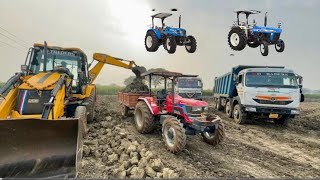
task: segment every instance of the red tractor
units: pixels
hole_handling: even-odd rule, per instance
[[[162,133],[163,139],[168,150],[173,153],[177,153],[183,150],[186,144],[186,139],[187,135],[192,135],[201,134],[205,142],[212,145],[218,145],[225,137],[224,126],[220,117],[208,113],[208,103],[203,101],[191,99],[183,98],[174,92],[177,77],[184,77],[188,76],[180,73],[165,71],[151,71],[141,74],[142,77],[149,77],[149,95],[144,95],[139,97],[135,108],[134,114],[135,124],[138,131],[143,134],[148,133],[155,129],[157,125],[162,124]],[[161,76],[164,81],[164,89],[158,92],[154,96],[151,90],[151,82],[152,76]],[[171,80],[172,87],[168,91],[167,86],[167,80]]]

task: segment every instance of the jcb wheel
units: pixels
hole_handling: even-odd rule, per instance
[[[203,139],[205,142],[211,145],[215,146],[221,143],[223,140],[225,136],[225,132],[224,125],[221,121],[217,126],[217,128],[213,129],[212,128],[212,132],[204,132],[202,133]]]
[[[87,115],[87,119],[88,123],[90,123],[94,121],[94,117],[95,107],[96,96],[95,91],[92,91],[89,97],[85,99],[85,102],[89,104],[86,107],[86,109],[88,113]]]
[[[83,137],[85,137],[88,131],[87,125],[87,121],[86,108],[85,106],[78,106],[75,111],[75,115],[74,115],[75,117],[80,119],[80,121],[79,121],[81,124],[82,131]]]
[[[171,54],[175,53],[177,45],[176,42],[175,37],[171,35],[167,35],[165,39],[165,40],[164,44],[165,48],[169,54]]]
[[[229,33],[228,36],[228,43],[231,48],[232,49],[236,51],[240,51],[244,49],[246,47],[247,41],[246,35],[244,31],[242,29],[238,28],[232,28]]]
[[[148,107],[145,102],[141,101],[137,103],[135,111],[134,118],[137,131],[143,134],[149,133],[153,130],[155,126],[154,117],[150,111]]]
[[[165,145],[170,152],[175,154],[181,152],[184,148],[186,144],[186,138],[185,129],[183,128],[183,124],[178,121],[178,119],[174,118],[168,118],[166,119],[165,119],[162,125],[162,134],[163,140],[165,143]]]
[[[196,39],[192,36],[188,36],[188,40],[191,41],[185,45],[186,51],[189,53],[194,53],[196,51],[197,45]]]
[[[145,46],[146,50],[150,52],[154,52],[158,50],[159,46],[159,40],[155,33],[156,32],[151,31],[148,31],[145,37]]]

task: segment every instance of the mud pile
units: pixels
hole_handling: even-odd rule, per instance
[[[148,86],[144,84],[143,79],[139,78],[135,78],[132,83],[131,83],[125,87],[125,88],[120,91],[123,92],[144,92],[149,91],[149,90]]]
[[[98,117],[101,121],[89,124],[89,132],[84,142],[83,151],[83,159],[82,166],[79,173],[79,178],[177,178],[180,176],[170,168],[166,168],[161,160],[157,158],[156,153],[149,150],[144,145],[139,143],[125,128],[121,121],[121,117],[116,113],[97,113]],[[108,114],[105,116],[102,114]]]

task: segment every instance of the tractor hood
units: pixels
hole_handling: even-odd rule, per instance
[[[257,32],[268,33],[281,33],[282,31],[282,29],[281,28],[273,27],[258,26],[254,26],[253,28],[253,32]]]
[[[55,86],[56,82],[57,83],[61,76],[61,74],[57,72],[43,72],[35,75],[24,81],[24,83],[18,88],[21,89],[29,89],[46,90],[52,90]]]
[[[183,104],[187,106],[192,106],[203,107],[208,106],[208,103],[204,101],[197,100],[186,98],[184,98],[178,95],[175,95],[174,98],[175,104]],[[167,101],[170,102],[172,101],[172,95],[169,95]]]
[[[182,28],[178,28],[166,27],[166,29],[165,27],[166,31],[174,33],[183,34],[187,33],[186,32],[186,30]]]

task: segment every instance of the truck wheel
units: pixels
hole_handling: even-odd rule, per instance
[[[121,114],[123,117],[127,117],[129,113],[129,108],[127,106],[123,105],[121,107]]]
[[[143,134],[150,133],[154,128],[155,127],[154,123],[154,116],[153,116],[145,102],[141,101],[137,103],[135,112],[134,116],[135,122],[136,127],[138,131],[139,132]]]
[[[74,116],[75,118],[79,118],[80,119],[79,123],[80,121],[81,125],[83,137],[85,137],[88,131],[87,124],[87,117],[86,112],[87,114],[86,107],[87,106],[78,106],[75,111],[75,115]]]
[[[159,40],[156,35],[155,32],[151,31],[148,31],[145,37],[145,46],[146,50],[150,52],[154,52],[158,50],[159,46]]]
[[[238,28],[232,28],[229,33],[228,36],[228,43],[231,48],[232,49],[236,51],[240,51],[244,49],[247,43],[247,40],[245,32],[242,29]]]
[[[185,45],[186,51],[189,53],[194,53],[196,51],[197,45],[196,39],[192,36],[189,36],[187,37],[190,42],[186,44]]]
[[[217,98],[215,102],[215,108],[219,111],[223,109],[223,108],[221,104],[221,99],[219,98]]]
[[[175,37],[171,35],[167,35],[165,39],[165,41],[164,46],[168,53],[171,54],[175,53],[177,45],[176,42]]]
[[[217,125],[218,127],[213,129],[213,132],[202,132],[203,140],[207,143],[214,146],[220,144],[223,140],[225,136],[224,124],[221,122]]]
[[[95,96],[95,91],[92,91],[89,97],[84,100],[84,102],[88,103],[88,105],[86,107],[87,113],[88,111],[87,117],[87,121],[90,123],[94,121],[95,104],[95,100],[96,94]]]
[[[264,41],[264,43],[263,41],[260,45],[260,51],[263,56],[267,56],[268,54],[268,43]]]
[[[230,102],[229,100],[226,104],[225,111],[226,115],[230,118],[232,118],[233,113]]]
[[[170,152],[175,154],[183,150],[186,144],[186,138],[185,129],[183,128],[183,124],[178,121],[178,119],[174,118],[168,118],[166,119],[165,119],[162,125],[162,136],[165,143],[165,145]]]
[[[289,123],[291,118],[289,116],[285,115],[283,116],[278,119],[274,120],[274,123],[281,126],[285,127],[288,126],[288,122]]]
[[[282,39],[278,39],[280,40],[275,44],[275,48],[278,53],[279,51],[279,53],[284,51],[285,47],[285,44],[283,40]]]
[[[241,111],[239,103],[238,105],[237,103],[234,107],[233,114],[234,119],[236,123],[241,124],[247,123],[246,122],[246,117],[247,119],[246,113]]]

